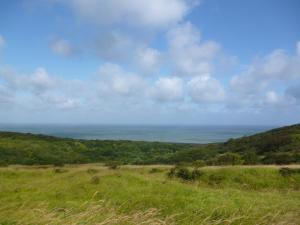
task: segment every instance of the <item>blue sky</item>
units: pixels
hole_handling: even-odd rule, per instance
[[[230,0],[226,1],[214,0],[110,0],[68,0],[18,0],[0,2],[0,123],[106,123],[129,124],[263,124],[278,125],[296,123],[300,121],[300,15],[300,2],[296,0],[260,0],[246,1]]]

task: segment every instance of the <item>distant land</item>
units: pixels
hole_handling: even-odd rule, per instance
[[[208,144],[155,142],[135,141],[121,140],[117,141],[111,140],[86,140],[80,139],[62,138],[38,134],[21,133],[13,132],[0,132],[0,162],[2,165],[9,164],[24,164],[28,165],[43,164],[72,164],[101,162],[105,163],[113,161],[123,164],[167,164],[190,163],[197,161],[207,165],[225,165],[248,164],[291,164],[300,162],[300,124],[278,128],[248,136],[229,140],[221,143],[214,143]]]

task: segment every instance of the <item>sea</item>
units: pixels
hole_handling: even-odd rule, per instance
[[[8,131],[38,134],[42,134],[60,137],[91,140],[123,140],[146,141],[168,142],[177,143],[200,143],[198,144],[224,142],[231,138],[237,138],[250,135],[268,130],[275,127],[269,126],[234,126],[224,125],[220,126],[214,125],[70,125],[38,124],[0,124],[0,131]]]

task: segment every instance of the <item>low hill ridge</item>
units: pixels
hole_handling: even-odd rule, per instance
[[[243,163],[248,164],[254,164],[258,163],[269,164],[279,164],[300,163],[300,123],[294,125],[282,127],[249,136],[229,140],[223,143],[209,144],[185,144],[137,141],[88,140],[83,140],[67,138],[60,138],[46,135],[25,133],[7,132],[0,132],[0,164],[56,164],[89,163],[115,161],[126,164],[158,164],[191,163],[197,160],[201,160],[207,164],[234,164],[239,164]]]

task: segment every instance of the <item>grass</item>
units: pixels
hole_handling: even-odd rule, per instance
[[[276,166],[267,167],[209,167],[201,168],[203,174],[196,182],[185,182],[179,179],[170,179],[166,176],[169,166],[124,166],[120,169],[114,170],[98,165],[80,165],[78,166],[66,166],[60,169],[44,166],[40,167],[12,166],[0,168],[0,224],[5,225],[68,224],[72,225],[91,224],[201,224],[207,225],[226,224],[264,224],[291,225],[300,224],[300,174],[296,174],[286,177],[281,176]]]

